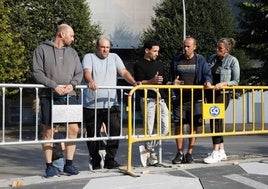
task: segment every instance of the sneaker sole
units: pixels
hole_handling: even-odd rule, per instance
[[[75,174],[71,174],[71,173],[64,172],[63,176],[64,175],[67,176],[78,175],[80,173]]]
[[[172,160],[172,164],[183,164],[187,163],[183,160],[179,161],[181,162],[176,162]]]
[[[150,158],[147,160],[149,161],[148,165],[151,166],[155,166],[153,165],[158,164],[158,160],[150,160]]]
[[[172,160],[172,164],[185,164],[186,163],[184,159],[183,159],[180,161],[174,162],[176,161]]]
[[[221,160],[220,160],[213,162],[209,162],[204,160],[202,161],[206,164],[212,164],[221,162]]]
[[[172,164],[182,164],[182,162],[173,162],[172,160]]]
[[[49,176],[45,175],[44,178],[51,178],[60,177],[60,175]]]

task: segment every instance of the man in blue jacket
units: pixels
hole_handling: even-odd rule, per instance
[[[204,85],[205,89],[211,87],[212,80],[211,71],[209,66],[207,62],[203,56],[195,53],[196,45],[196,40],[192,37],[187,37],[184,41],[184,53],[180,55],[173,58],[170,68],[170,72],[169,76],[174,85]],[[180,90],[173,90],[176,97],[173,102],[173,112],[175,127],[175,134],[178,135],[185,129],[181,128],[185,124],[189,124],[190,129],[193,128],[193,131],[189,131],[192,133],[196,133],[197,127],[202,125],[202,116],[201,111],[197,112],[197,110],[201,110],[202,92],[201,90],[194,90],[193,96],[190,89],[183,89],[183,93],[180,93]],[[196,138],[189,138],[189,143],[187,152],[184,156],[183,151],[183,139],[179,137],[176,141],[178,151],[175,158],[172,161],[173,164],[188,163],[193,163],[193,158],[192,153]],[[191,103],[192,99],[194,101],[194,105],[192,108]],[[180,102],[182,97],[182,103]],[[182,118],[179,117],[182,115]]]

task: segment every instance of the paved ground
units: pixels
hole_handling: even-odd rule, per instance
[[[172,140],[163,141],[163,164],[168,165],[168,168],[162,167],[142,167],[140,163],[138,151],[138,144],[134,146],[132,170],[138,177],[134,177],[125,175],[117,169],[111,170],[104,169],[92,172],[88,168],[88,156],[85,144],[81,142],[77,144],[77,149],[74,163],[81,172],[76,176],[64,176],[47,179],[43,177],[45,166],[43,160],[43,155],[40,145],[8,146],[0,146],[0,188],[10,189],[13,183],[19,181],[24,186],[16,188],[31,189],[55,188],[58,189],[82,189],[106,188],[110,189],[131,188],[143,188],[147,189],[152,188],[156,189],[169,188],[183,188],[187,189],[200,188],[210,189],[215,188],[219,189],[228,188],[238,189],[243,188],[268,188],[268,147],[267,142],[268,136],[264,135],[260,136],[247,136],[225,137],[226,141],[225,143],[228,157],[228,161],[226,161],[216,164],[209,165],[202,163],[202,160],[211,149],[211,138],[205,138],[198,139],[194,152],[195,164],[175,165],[170,164],[170,160],[175,156],[175,142]],[[127,157],[127,150],[126,141],[121,141],[120,148],[117,157],[118,162],[125,168]]]

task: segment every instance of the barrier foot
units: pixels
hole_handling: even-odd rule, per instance
[[[167,165],[160,163],[158,163],[151,166],[159,167],[170,168],[172,168],[172,166],[171,165]]]
[[[140,175],[138,174],[133,173],[135,172],[129,171],[127,169],[119,168],[119,171],[124,174],[127,175],[129,175],[133,177],[140,177]]]

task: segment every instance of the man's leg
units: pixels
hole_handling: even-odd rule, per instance
[[[145,124],[147,126],[146,130],[146,134],[149,136],[153,134],[154,128],[155,117],[156,109],[156,100],[154,99],[149,98],[145,101],[144,102],[144,98],[141,98],[141,108],[144,121],[144,126]],[[149,165],[153,165],[157,163],[158,163],[157,157],[154,149],[157,143],[156,141],[146,141],[145,144],[145,146],[141,145],[139,147],[141,162],[144,167],[147,166],[147,160],[149,164]],[[146,107],[147,111],[145,116],[144,108],[145,102],[146,104],[147,105]]]
[[[43,143],[42,146],[46,163],[46,177],[54,177],[58,175],[56,167],[53,166],[52,159],[52,155],[53,143]],[[43,126],[43,140],[50,140],[52,137],[52,133],[51,126]]]
[[[53,143],[43,143],[42,146],[43,150],[46,163],[48,164],[52,163],[52,151]],[[51,126],[43,126],[43,140],[50,140],[52,136]]]
[[[157,112],[156,108],[160,108],[161,110],[161,107],[156,105],[156,103],[157,103],[155,99],[149,99],[149,101],[147,101],[147,133],[148,135],[152,135],[154,132],[155,120],[156,110]],[[156,149],[155,149],[158,144],[159,141],[147,141],[146,143],[146,147],[145,147],[149,152],[148,164],[152,166],[158,163],[158,159],[156,151]],[[160,131],[161,133],[161,130]]]
[[[193,138],[189,138],[188,151],[189,154],[192,154],[195,143],[197,138],[195,137],[191,137]],[[197,127],[193,126],[193,132],[190,131],[190,133],[196,134],[197,132]],[[191,131],[191,128],[190,129]]]
[[[177,152],[176,156],[172,161],[173,164],[179,164],[184,162],[183,146],[183,139],[181,138],[177,138],[176,141]],[[180,125],[176,125],[175,128],[175,135],[178,135],[182,132],[180,131],[181,129]]]
[[[156,103],[155,105],[156,101],[153,99],[149,99],[147,102],[147,133],[148,135],[152,135],[154,128],[155,115],[156,111]]]
[[[189,142],[188,151],[189,154],[192,154],[194,146],[196,141],[196,137],[192,137],[194,138],[189,138]]]
[[[179,134],[183,133],[184,127],[183,123],[185,122],[185,114],[184,105],[183,103],[182,112],[182,124],[181,121],[181,111],[180,100],[177,95],[175,102],[174,100],[173,105],[173,112],[175,127],[175,135],[181,135]],[[183,145],[183,139],[181,138],[177,138],[176,141],[177,153],[175,157],[172,161],[173,164],[179,164],[184,162]]]
[[[51,140],[52,136],[52,129],[50,125],[51,123],[51,98],[40,98],[41,110],[41,122],[43,126],[43,135],[42,139],[45,140]],[[45,160],[46,164],[46,168],[45,173],[46,171],[46,177],[52,177],[57,176],[57,172],[56,168],[52,165],[52,153],[53,143],[43,143],[42,146]]]
[[[89,163],[93,170],[99,169],[101,168],[100,166],[101,158],[99,154],[99,148],[100,146],[99,141],[88,141],[86,142],[90,158],[91,158]],[[94,129],[95,119],[95,110],[93,109],[83,108],[84,119],[84,123],[86,128],[86,133],[87,133],[86,137],[94,137],[95,127]],[[102,118],[99,115],[98,110],[97,111],[97,121]],[[97,130],[96,133],[98,137],[98,131],[97,133],[98,129],[99,131],[98,122],[96,122],[97,126],[96,127]],[[90,168],[91,170],[91,167]]]
[[[74,142],[67,142],[65,143],[66,149],[66,163],[64,167],[64,172],[71,175],[75,175],[79,174],[79,172],[73,165],[73,160],[76,147],[76,143]],[[78,125],[77,123],[72,123],[74,124],[69,124],[68,127],[69,127],[68,136],[69,139],[73,139],[77,138],[77,135],[79,130]]]
[[[183,154],[183,138],[177,138],[176,140],[176,144],[178,152],[181,154]],[[182,132],[180,131],[181,129],[180,125],[176,125],[175,128],[175,135],[178,135]]]
[[[167,135],[169,131],[169,127],[167,126],[169,126],[168,122],[169,124],[169,111],[165,102],[160,102],[161,110],[161,135]]]
[[[73,160],[76,147],[76,143],[74,142],[66,142],[66,160]],[[77,138],[78,132],[79,131],[78,124],[74,123],[75,124],[69,124],[69,130],[68,137],[69,139],[73,139]]]
[[[144,145],[140,145],[139,147],[140,157],[141,163],[145,168],[147,165],[147,161],[150,155],[149,151],[146,149],[146,145],[147,146],[149,142],[145,142]],[[144,111],[145,102],[144,98],[140,98],[140,106],[143,119],[143,125],[144,125],[149,122],[147,117],[147,120],[145,120],[145,116]],[[148,124],[147,125],[147,135],[148,133]],[[146,99],[147,107],[148,105],[147,101]],[[148,117],[148,114],[147,116]]]
[[[115,160],[115,157],[117,153],[117,151],[119,147],[119,140],[108,140],[107,142],[106,149],[105,162],[104,167],[110,169],[116,168],[120,166]],[[107,130],[109,131],[108,135],[113,136],[119,136],[121,131],[120,124],[120,112],[119,107],[115,106],[112,106],[110,110],[110,129]],[[108,127],[108,124],[105,125]]]
[[[197,138],[195,137],[191,138],[189,138],[188,150],[186,154],[185,155],[185,163],[192,163],[194,160],[192,154],[195,143]],[[194,129],[193,132],[195,135],[196,131],[196,127],[192,128]]]
[[[154,99],[151,99],[147,100],[147,132],[148,136],[152,135],[154,130],[155,115],[156,111],[156,103],[155,105],[156,101]],[[154,141],[148,141],[144,144],[146,145],[145,148],[151,152],[155,150],[154,149],[156,142]],[[145,116],[144,113],[143,115]]]
[[[196,111],[197,112],[193,112],[195,113],[189,117],[188,116],[189,128],[189,134],[196,134],[197,132],[198,127],[202,126],[203,122],[202,115],[200,111]],[[189,138],[188,150],[186,155],[185,156],[185,163],[192,163],[194,160],[192,155],[194,146],[196,142],[197,138],[195,137],[191,137],[193,138]],[[196,102],[194,107],[195,111],[196,109],[201,109],[201,104],[200,102]],[[192,116],[193,116],[193,123],[190,121],[192,120]],[[190,115],[190,112],[189,113]]]

